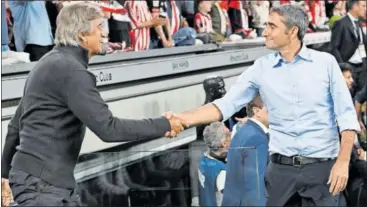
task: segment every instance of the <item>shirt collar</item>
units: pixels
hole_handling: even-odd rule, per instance
[[[350,19],[351,19],[353,23],[356,21],[358,21],[358,19],[356,18],[348,12],[347,14]]]
[[[251,118],[249,118],[250,120],[254,122],[262,128],[265,134],[268,134],[268,130],[269,131],[267,127],[259,121],[255,119]]]
[[[312,62],[312,61],[309,49],[306,47],[304,43],[302,43],[301,49],[297,55],[295,56],[294,61],[298,61],[300,59],[310,62]],[[285,61],[282,57],[278,51],[276,54],[275,52],[275,58],[273,66],[273,68],[279,67],[283,61],[284,63]]]
[[[87,68],[89,63],[89,55],[88,50],[79,46],[72,46],[58,45],[60,46],[56,46],[56,49],[63,51],[71,55],[75,58],[82,64]]]

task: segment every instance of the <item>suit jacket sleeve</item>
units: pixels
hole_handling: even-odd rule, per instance
[[[118,118],[113,116],[108,106],[101,97],[96,85],[95,75],[84,69],[79,70],[73,70],[66,79],[61,92],[66,103],[69,108],[74,114],[79,119],[102,140],[106,142],[136,141],[138,140],[162,137],[166,132],[171,130],[170,123],[165,117],[161,117],[153,119],[145,119],[139,120]]]
[[[343,60],[339,50],[340,44],[342,40],[343,30],[345,30],[344,26],[342,25],[340,20],[338,21],[336,21],[332,29],[330,45],[331,48],[330,49],[331,53],[333,54],[337,61],[339,63],[343,62]]]
[[[8,130],[6,135],[4,147],[2,156],[1,167],[1,173],[2,178],[8,178],[9,172],[11,168],[11,165],[12,159],[16,151],[16,146],[18,146],[20,142],[19,139],[20,118],[22,113],[22,100],[21,100],[13,117],[8,125]]]

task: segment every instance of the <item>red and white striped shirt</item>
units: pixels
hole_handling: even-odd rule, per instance
[[[326,18],[325,5],[324,1],[322,0],[305,0],[304,2],[304,6],[307,13],[308,13],[310,22],[315,25],[318,25],[319,21],[325,18]]]
[[[272,3],[273,8],[274,6],[278,6],[288,4],[295,4],[295,1],[291,0],[273,0],[271,1]]]
[[[145,28],[139,28],[139,24],[143,23],[144,22],[149,21],[153,18],[150,12],[147,4],[146,1],[136,0],[127,0],[125,3],[125,8],[128,10],[129,16],[131,20],[131,25],[132,29],[130,32],[130,36],[133,47],[135,51],[147,50],[149,49],[150,41],[150,29],[149,27]]]
[[[211,16],[208,14],[204,14],[200,12],[196,13],[194,20],[195,29],[197,33],[209,33],[213,32],[212,21]]]
[[[181,14],[179,9],[176,4],[175,0],[170,0],[171,7],[172,11],[172,18],[170,22],[171,24],[171,35],[177,33],[180,28],[181,22]]]
[[[245,10],[241,0],[231,0],[228,5],[229,9],[233,9],[237,12],[232,13],[232,15],[230,14],[229,13],[230,17],[232,28],[234,31],[234,33],[238,33],[249,28],[249,20],[247,11]]]
[[[169,18],[170,16],[171,34],[169,35],[172,35],[176,33],[180,29],[181,21],[181,13],[175,1],[176,0],[153,0],[152,3],[153,3],[153,7],[152,10],[153,16],[157,17],[160,15]],[[171,15],[168,14],[168,7],[172,8],[171,9]]]

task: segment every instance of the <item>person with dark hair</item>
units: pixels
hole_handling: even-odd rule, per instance
[[[353,87],[354,81],[352,75],[352,70],[353,66],[352,66],[348,63],[339,63],[339,66],[341,69],[343,76],[348,88],[350,91],[352,95],[352,98],[354,95]]]
[[[360,193],[363,188],[363,179],[365,166],[365,157],[366,153],[361,146],[358,136],[355,137],[354,145],[352,149],[350,169],[348,183],[346,190],[346,196],[348,203],[348,205],[353,206],[359,206],[358,203],[361,198],[361,194]],[[347,85],[350,90],[352,95],[352,99],[355,100],[353,89],[352,66],[348,63],[339,63],[339,68],[340,66],[344,78]],[[363,124],[362,122],[361,129],[361,134],[364,134]],[[357,108],[356,110],[358,116],[358,112]]]
[[[363,31],[359,18],[364,17],[366,10],[366,1],[362,0],[348,0],[346,4],[347,10],[348,11],[347,15],[342,18],[338,21],[334,23],[332,30],[330,45],[330,50],[331,52],[339,63],[348,63],[352,65],[353,78],[355,81],[355,91],[360,91],[364,85],[366,81],[366,71],[367,65],[366,60],[367,40],[366,35]]]
[[[345,206],[345,198],[342,193],[346,187],[351,153],[356,133],[360,132],[357,116],[348,90],[337,62],[333,56],[327,53],[307,48],[303,41],[309,22],[307,13],[301,7],[290,5],[283,5],[271,8],[268,20],[263,34],[266,47],[275,51],[257,59],[251,67],[245,70],[224,97],[213,102],[189,111],[169,114],[179,118],[191,126],[226,120],[260,94],[269,112],[270,138],[269,149],[271,161],[268,166],[267,173],[267,206],[309,205],[324,206]],[[339,132],[343,138],[340,143]]]
[[[226,180],[225,188],[223,198],[222,206],[265,206],[266,202],[265,171],[269,160],[268,155],[268,145],[269,141],[268,134],[268,113],[260,96],[258,95],[247,105],[247,112],[249,119],[244,125],[237,130],[232,139],[230,147],[227,155],[228,157]]]

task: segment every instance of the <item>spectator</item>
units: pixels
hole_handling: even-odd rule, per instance
[[[364,85],[366,81],[366,67],[367,69],[366,61],[367,39],[363,31],[360,23],[357,19],[365,16],[366,6],[366,1],[350,0],[347,5],[348,13],[347,15],[335,23],[333,27],[330,44],[331,48],[331,52],[339,63],[343,62],[347,62],[353,66],[352,71],[355,82],[355,91],[360,91]]]
[[[329,23],[329,27],[331,30],[333,26],[336,21],[343,17],[346,13],[346,1],[332,0],[328,0],[332,2],[327,4],[328,6],[329,4],[329,12],[327,7],[326,5],[327,16],[330,18]]]
[[[210,13],[210,15],[212,18],[212,24],[214,32],[218,34],[222,40],[226,39],[231,33],[231,26],[227,11],[226,10],[222,8],[221,3],[224,1],[218,0],[216,1],[215,1]]]
[[[254,29],[256,29],[257,36],[262,36],[262,33],[265,27],[265,24],[269,16],[269,9],[270,5],[269,1],[265,0],[258,0],[256,1],[251,1],[250,3],[252,14],[252,21]]]
[[[205,143],[208,147],[208,151],[203,154],[200,159],[198,174],[199,174],[199,202],[200,206],[220,206],[222,202],[222,197],[224,189],[225,184],[226,172],[226,164],[227,152],[230,144],[231,138],[231,134],[229,130],[225,126],[222,122],[215,122],[206,127],[203,134]]]
[[[272,7],[274,7],[287,4],[296,4],[296,1],[292,0],[273,0],[271,1]]]
[[[14,1],[8,1],[14,21],[14,32],[15,44],[17,51],[23,51],[29,53],[31,61],[38,61],[41,57],[52,49],[53,45],[53,38],[49,18],[46,9],[44,1]]]
[[[326,24],[327,20],[325,8],[325,4],[324,0],[305,0],[304,3],[305,10],[307,11],[309,17],[310,25],[311,29],[314,31],[324,30],[328,30],[329,26],[327,25]]]
[[[341,17],[345,15],[346,13],[346,1],[337,1],[336,0],[335,5],[333,8],[333,16],[341,16]]]
[[[232,29],[232,34],[237,34],[241,36],[244,39],[249,37],[252,38],[256,37],[256,33],[249,29],[249,19],[248,12],[245,10],[241,0],[231,0],[228,5],[228,15],[231,23]]]
[[[195,15],[194,21],[195,27],[196,32],[198,33],[198,37],[202,42],[206,44],[211,42],[214,38],[214,31],[212,23],[212,19],[210,15],[210,13],[212,6],[212,1],[206,0],[198,0],[197,7],[198,11]]]
[[[213,33],[214,31],[212,25],[212,20],[210,14],[209,14],[211,10],[212,6],[212,2],[207,0],[199,0],[198,3],[198,11],[195,16],[195,28],[197,33]]]
[[[114,8],[119,9],[118,11],[114,12],[112,12],[111,16],[108,21],[109,25],[109,45],[110,47],[108,53],[112,53],[124,51],[131,51],[132,49],[131,41],[130,36],[130,27],[131,19],[129,18],[128,11],[120,4],[116,1],[112,1],[114,2]]]
[[[194,28],[194,24],[195,8],[195,4],[193,0],[180,0],[176,2],[176,3],[182,14],[182,15],[186,20],[189,26],[189,27]]]
[[[154,16],[159,16],[167,19],[167,23],[164,27],[164,37],[163,39],[167,39],[167,41],[162,41],[162,39],[157,37],[157,35],[154,35],[154,40],[152,41],[158,42],[158,47],[167,47],[189,45],[195,45],[195,36],[196,38],[195,32],[192,28],[188,27],[188,24],[185,18],[182,16],[181,11],[177,4],[176,0],[153,0],[152,11]]]
[[[340,67],[345,81],[352,95],[353,98],[353,87],[354,81],[352,75],[352,68],[353,68],[350,64],[346,63],[339,63],[339,67]]]
[[[136,0],[127,0],[125,3],[125,7],[128,11],[129,16],[131,20],[131,24],[132,30],[130,31],[130,35],[133,47],[135,51],[148,50],[150,47],[150,28],[154,27],[158,30],[162,30],[158,26],[166,24],[166,20],[158,17],[153,18],[146,1]]]
[[[1,45],[1,50],[2,52],[10,50],[8,44],[10,43],[8,35],[8,30],[6,18],[6,8],[5,3],[3,0],[1,3]]]

